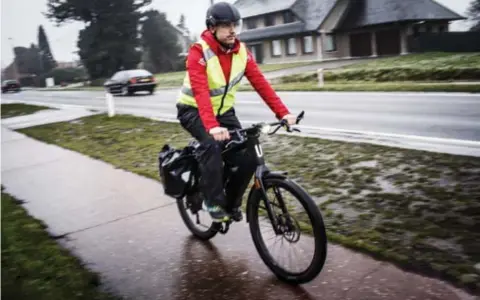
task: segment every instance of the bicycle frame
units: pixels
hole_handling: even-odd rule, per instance
[[[250,190],[247,202],[247,222],[248,222],[250,213],[249,208],[250,207],[249,203],[252,199],[254,193],[257,192],[261,193],[261,197],[263,200],[269,217],[275,233],[279,235],[278,227],[278,223],[271,204],[267,196],[266,189],[264,185],[264,179],[270,177],[275,177],[285,179],[288,172],[272,172],[266,165],[264,158],[263,148],[262,147],[259,138],[260,134],[259,133],[260,129],[258,128],[246,132],[246,137],[243,142],[239,143],[232,142],[237,145],[228,148],[228,143],[226,148],[222,153],[222,155],[227,155],[232,152],[240,151],[246,148],[250,155],[254,153],[257,167],[253,175],[254,177],[254,183]],[[286,208],[281,196],[278,200],[283,212],[285,212]],[[235,131],[239,135],[239,131]]]

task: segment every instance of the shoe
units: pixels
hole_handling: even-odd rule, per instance
[[[213,206],[207,206],[206,209],[210,214],[214,222],[228,222],[230,219],[230,215],[221,207],[217,205]]]
[[[238,222],[242,221],[243,217],[243,215],[241,210],[238,206],[237,208],[234,208],[232,212],[232,219],[237,222]]]

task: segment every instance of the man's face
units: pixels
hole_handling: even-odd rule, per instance
[[[229,24],[220,24],[212,28],[212,32],[215,32],[217,38],[220,42],[225,44],[228,45],[232,45],[235,43],[236,33],[236,28],[235,24],[231,23]]]

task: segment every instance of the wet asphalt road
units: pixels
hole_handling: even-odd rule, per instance
[[[383,133],[433,138],[480,141],[480,94],[453,94],[392,93],[346,93],[326,92],[322,93],[308,92],[278,92],[279,95],[293,113],[298,113],[304,109],[306,113],[305,118],[302,124],[308,132],[352,132],[358,135]],[[159,90],[153,95],[140,95],[129,97],[115,97],[115,104],[119,112],[124,112],[147,116],[152,116],[175,119],[176,113],[175,103],[177,90]],[[104,93],[100,91],[64,91],[58,92],[28,91],[17,94],[2,95],[4,99],[74,105],[106,110]],[[238,93],[238,98],[236,107],[238,115],[242,122],[273,121],[273,115],[260,98],[253,92]]]

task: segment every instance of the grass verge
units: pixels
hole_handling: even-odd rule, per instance
[[[186,72],[184,71],[179,71],[177,72],[161,73],[155,75],[158,83],[158,87],[169,88],[174,87],[178,88],[182,85]],[[269,64],[259,65],[259,68],[264,72],[270,72],[285,69],[308,65],[310,63],[284,63],[282,64]]]
[[[451,81],[478,81],[480,78],[480,52],[475,53],[454,54],[450,53],[435,53],[413,54],[409,55],[378,59],[352,64],[333,70],[327,70],[324,74],[324,80],[331,83],[336,83],[362,81],[366,83],[376,83],[404,82],[408,86],[414,83],[423,82],[427,84],[435,82],[443,82],[448,84]],[[281,83],[304,82],[317,82],[317,75],[315,72],[306,72],[308,73],[290,75],[275,79]]]
[[[184,71],[177,71],[179,72],[174,72],[155,74],[155,75],[158,85],[158,87],[169,87],[174,86],[179,87],[182,85],[186,72]]]
[[[478,292],[480,288],[480,271],[474,267],[480,260],[480,232],[477,228],[480,223],[480,196],[480,158],[450,155],[356,143],[350,143],[278,135],[263,138],[266,161],[272,168],[289,171],[290,176],[306,188],[315,199],[324,216],[330,240],[392,262],[408,269],[446,279],[463,288]],[[155,121],[149,119],[124,115],[111,118],[101,114],[77,120],[18,130],[36,139],[65,147],[105,161],[123,169],[158,180],[157,153],[166,142],[177,147],[185,146],[190,138],[178,124]]]
[[[1,118],[8,118],[27,115],[35,113],[35,112],[47,109],[51,109],[53,108],[43,106],[29,105],[25,104],[13,103],[11,104],[1,104]]]
[[[304,66],[313,64],[310,62],[298,62],[296,63],[289,63],[269,64],[260,64],[259,67],[262,72],[271,72],[286,69]]]
[[[352,82],[326,82],[324,87],[319,87],[317,82],[313,81],[309,81],[305,82],[297,82],[273,84],[273,88],[277,91],[358,91],[381,92],[447,92],[455,92],[480,93],[480,84],[474,84],[464,83],[460,84],[450,83],[432,83],[398,82],[381,83],[375,82],[354,81]],[[253,87],[250,85],[244,85],[238,88],[241,91],[253,91]]]
[[[466,68],[480,65],[480,52],[468,53],[457,53],[435,52],[428,52],[430,53],[413,54],[377,59],[366,62],[362,62],[349,65],[342,67],[342,69],[376,69],[383,68],[406,67],[429,68]]]
[[[100,300],[119,299],[99,290],[99,278],[96,274],[85,269],[81,262],[66,250],[58,245],[47,233],[45,225],[40,221],[28,215],[27,211],[21,206],[21,202],[3,191],[2,185],[1,201],[2,205],[2,272],[2,298],[11,299],[35,300],[40,299],[58,300],[71,299]]]

